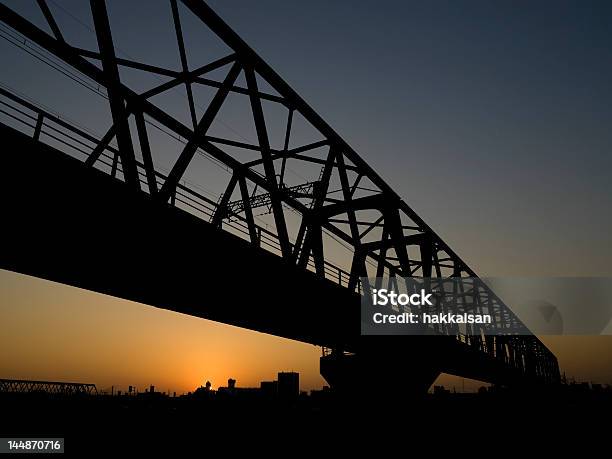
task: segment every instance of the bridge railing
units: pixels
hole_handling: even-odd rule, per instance
[[[73,395],[77,394],[96,395],[98,392],[95,384],[66,382],[44,381],[22,380],[4,379],[0,379],[0,393],[45,393],[57,395]]]
[[[100,137],[61,115],[56,114],[0,83],[0,112],[4,122],[39,141],[44,142],[77,159],[84,162],[101,143]],[[208,222],[212,220],[219,206],[219,202],[211,199],[189,186],[188,181],[178,182],[170,203]],[[117,179],[122,173],[122,167],[119,161],[119,152],[116,146],[106,142],[95,167]],[[280,254],[281,248],[277,234],[257,224],[256,229],[260,245],[273,253]],[[249,229],[245,218],[240,215],[234,215],[223,221],[223,228],[249,241]],[[325,265],[326,278],[334,281],[347,288],[351,274],[326,260]],[[143,163],[137,160],[138,176],[142,186],[142,192],[148,193],[146,171]],[[156,170],[155,177],[161,185],[168,176]],[[314,262],[311,258],[306,266],[310,271],[315,272]]]

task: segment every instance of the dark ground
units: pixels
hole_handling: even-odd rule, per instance
[[[80,458],[102,454],[104,458],[153,451],[165,457],[182,457],[187,450],[204,453],[219,448],[230,457],[243,451],[257,455],[283,451],[291,455],[337,451],[343,452],[375,449],[379,452],[426,447],[433,452],[448,449],[463,453],[521,451],[526,454],[534,448],[549,452],[576,446],[581,448],[581,457],[589,457],[587,451],[601,441],[607,442],[612,430],[612,391],[569,390],[567,386],[554,393],[526,394],[499,392],[476,394],[440,394],[404,401],[399,396],[383,399],[370,392],[359,401],[354,399],[341,401],[331,393],[284,402],[252,396],[214,396],[168,398],[164,396],[51,396],[47,394],[0,394],[0,437],[64,437],[66,453]]]

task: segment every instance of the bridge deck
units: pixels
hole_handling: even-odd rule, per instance
[[[287,263],[278,257],[169,204],[155,203],[147,193],[129,191],[125,184],[47,145],[40,143],[9,127],[2,125],[0,131],[4,152],[3,167],[6,172],[0,186],[3,197],[3,231],[0,267],[10,270],[158,307],[318,345],[332,346],[343,342],[349,349],[359,335],[359,296],[328,280],[317,278],[315,274]]]
[[[402,380],[405,388],[425,389],[441,372],[493,382],[528,381],[529,369],[520,370],[458,341],[452,336],[422,337],[361,337],[359,333],[359,294],[289,263],[275,255],[171,205],[156,202],[146,193],[129,190],[126,184],[96,169],[86,167],[82,162],[0,123],[0,137],[5,147],[4,166],[7,172],[0,184],[0,190],[5,197],[3,208],[3,235],[0,253],[0,267],[6,269],[174,311],[309,343],[356,352],[357,357],[338,360],[333,356],[322,357],[322,374],[339,385],[359,381],[375,372],[380,376]]]

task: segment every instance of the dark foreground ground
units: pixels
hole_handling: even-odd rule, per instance
[[[607,442],[612,432],[612,392],[570,390],[566,388],[552,393],[522,393],[491,392],[479,394],[439,394],[408,400],[399,396],[383,398],[370,391],[357,399],[343,400],[331,393],[285,401],[239,396],[166,397],[162,396],[54,396],[46,394],[0,394],[0,437],[64,437],[66,454],[81,457],[118,457],[151,453],[165,457],[183,457],[188,450],[202,453],[214,450],[229,457],[245,453],[250,456],[283,452],[283,455],[302,456],[308,451],[325,452],[340,451],[339,458],[345,453],[376,449],[381,455],[385,451],[407,451],[425,447],[428,451],[454,450],[459,453],[474,454],[516,451],[526,453],[536,447],[549,452],[571,446],[581,448],[581,457],[589,457],[588,451],[601,441]]]

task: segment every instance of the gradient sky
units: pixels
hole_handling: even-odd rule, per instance
[[[584,1],[422,1],[257,1],[222,0],[208,3],[363,156],[463,259],[483,276],[612,276],[612,213],[612,87],[612,3]],[[189,390],[209,378],[216,387],[232,375],[244,386],[273,378],[277,370],[300,370],[304,389],[324,384],[318,373],[318,348],[214,323],[10,273],[0,271],[0,377],[94,381],[99,387],[155,384],[162,389]],[[139,14],[139,2],[108,1],[116,45],[126,56],[146,56],[177,69],[175,40],[167,23],[169,8],[166,2],[148,2],[146,14]],[[54,75],[42,77],[24,55],[0,40],[0,50],[12,64],[2,69],[2,82],[104,132],[104,123],[93,107],[64,89]],[[558,355],[562,368],[579,378],[612,382],[612,338],[552,338],[543,338]],[[61,1],[70,16],[50,3],[68,36],[95,50],[92,33],[73,18],[90,25],[88,1]],[[5,3],[42,25],[33,2],[15,1]],[[204,40],[197,52],[215,54]]]

